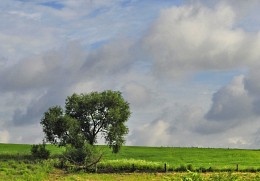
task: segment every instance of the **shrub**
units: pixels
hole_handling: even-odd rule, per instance
[[[217,171],[217,169],[213,167],[209,167],[207,170],[207,172],[212,172]]]
[[[99,171],[104,172],[130,172],[137,171],[135,172],[142,171],[151,171],[149,172],[156,171],[163,171],[164,169],[164,164],[161,162],[154,162],[142,160],[130,159],[120,159],[118,160],[108,160],[100,162],[97,166],[98,166]]]
[[[244,169],[241,171],[248,172],[257,172],[259,170],[253,167],[249,167]]]
[[[184,181],[202,181],[203,179],[199,173],[193,172],[189,172],[189,174],[183,176],[182,179]]]
[[[48,159],[50,155],[50,151],[46,149],[46,145],[44,142],[43,144],[33,145],[32,145],[31,149],[31,153],[34,158],[41,159]]]
[[[202,172],[203,173],[207,172],[207,169],[204,167],[199,167],[198,170],[198,172]]]
[[[174,169],[173,167],[169,167],[171,168],[167,168],[169,169],[167,170],[171,172],[175,170]]]
[[[192,164],[188,164],[187,166],[187,170],[190,171],[194,171],[194,166],[193,168]]]
[[[80,148],[76,148],[71,146],[72,145],[68,145],[67,147],[66,145],[66,150],[63,154],[63,155],[65,159],[66,160],[73,164],[75,164],[79,165],[83,164],[87,155],[87,153],[85,149],[83,148],[85,147]]]
[[[181,165],[181,166],[175,169],[175,171],[180,172],[186,172],[187,171],[187,167],[183,165]]]
[[[64,165],[68,165],[67,161],[68,162],[73,165],[83,166],[86,168],[90,168],[92,167],[101,160],[102,156],[102,154],[92,145],[86,144],[82,147],[76,148],[70,145],[67,145],[66,148],[65,152],[63,154],[64,160],[63,158],[61,166],[64,164],[62,163],[67,163]]]

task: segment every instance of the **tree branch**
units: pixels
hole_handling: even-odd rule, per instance
[[[87,168],[92,166],[98,163],[98,161],[99,163],[101,159],[103,156],[103,152],[98,158],[97,160],[85,166],[85,168]]]

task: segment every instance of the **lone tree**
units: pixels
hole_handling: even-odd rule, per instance
[[[55,106],[50,108],[45,112],[41,122],[45,134],[46,140],[55,145],[62,146],[69,144],[76,148],[82,148],[85,143],[93,145],[97,142],[97,135],[101,134],[107,144],[116,154],[125,141],[124,136],[128,133],[128,129],[125,124],[129,117],[130,116],[129,103],[125,101],[119,91],[113,91],[109,90],[101,92],[92,92],[88,94],[74,94],[71,96],[67,97],[64,110],[59,106]]]

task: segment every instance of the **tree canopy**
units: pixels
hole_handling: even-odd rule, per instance
[[[47,141],[54,144],[61,146],[68,144],[70,144],[76,148],[82,147],[86,142],[93,146],[97,141],[97,137],[99,133],[104,138],[107,145],[112,148],[114,153],[118,152],[121,146],[124,144],[125,140],[124,136],[128,133],[128,129],[125,124],[130,116],[130,112],[129,103],[123,99],[121,92],[108,90],[101,92],[92,92],[88,94],[77,94],[75,93],[67,98],[65,104],[65,110],[59,106],[50,107],[45,113],[41,121],[45,135]]]

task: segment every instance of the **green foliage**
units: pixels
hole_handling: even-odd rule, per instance
[[[50,151],[46,149],[46,145],[43,143],[44,144],[32,145],[31,149],[31,153],[34,158],[43,159],[48,159],[50,155]]]
[[[187,166],[187,170],[192,172],[193,171],[195,170],[192,164],[188,164]]]
[[[247,168],[240,170],[243,172],[255,172],[260,171],[260,168],[248,167]]]
[[[97,134],[101,133],[109,147],[112,148],[114,153],[118,152],[125,141],[124,136],[128,133],[128,129],[125,124],[129,117],[130,116],[129,105],[122,97],[121,92],[108,90],[103,92],[92,92],[89,94],[74,94],[66,99],[65,111],[59,106],[52,107],[46,112],[45,112],[41,122],[47,141],[57,145],[62,146],[69,144],[76,148],[81,148],[86,143],[93,145],[97,142]]]
[[[184,165],[180,165],[180,167],[178,167],[175,169],[174,170],[174,171],[179,172],[187,172],[188,170],[186,166]]]
[[[183,176],[182,179],[184,181],[202,181],[203,180],[202,176],[198,173],[194,172],[189,172],[189,173]]]
[[[44,113],[44,116],[41,122],[43,126],[43,130],[45,134],[46,138],[46,140],[56,145],[60,146],[64,146],[67,144],[73,144],[74,147],[82,147],[84,143],[84,139],[83,136],[80,131],[80,127],[78,122],[74,119],[66,115],[64,115],[63,110],[60,106],[56,106],[49,108],[49,110],[48,111]]]
[[[111,160],[101,161],[97,166],[99,171],[102,172],[122,172],[129,171],[127,172],[138,171],[157,171],[162,172],[164,169],[164,163],[160,162],[154,162],[142,160],[130,159],[121,159],[117,160]]]
[[[93,157],[97,156],[97,152],[94,146],[92,145],[86,144],[81,148],[76,148],[70,145],[67,145],[66,148],[65,153],[64,151],[63,156],[73,163],[74,161],[77,164],[84,164],[86,162],[92,162],[95,158]]]
[[[30,181],[37,180],[44,180],[48,178],[48,174],[54,170],[53,164],[54,160],[47,160],[35,162],[30,162],[11,160],[7,160],[9,161],[0,161],[0,180],[26,180]]]
[[[70,145],[67,145],[66,148],[66,150],[63,155],[65,159],[66,160],[67,160],[71,163],[79,165],[81,165],[85,163],[85,158],[86,158],[88,154],[88,150],[84,149],[84,147],[80,148],[76,148]]]
[[[102,157],[102,153],[98,150],[97,150],[95,146],[87,144],[86,144],[81,148],[76,148],[70,145],[68,145],[66,146],[66,150],[63,154],[63,158],[65,159],[62,159],[60,164],[59,165],[60,168],[67,168],[69,165],[70,162],[70,166],[76,167],[76,171],[80,166],[83,166],[84,169],[92,169],[94,165],[98,163],[101,159]]]

